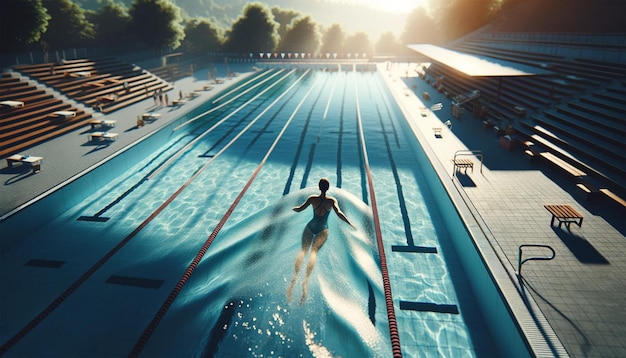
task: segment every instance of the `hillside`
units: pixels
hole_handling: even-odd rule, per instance
[[[335,23],[340,23],[346,33],[350,35],[360,31],[368,34],[372,42],[378,41],[379,35],[390,30],[398,38],[403,31],[407,14],[395,14],[373,9],[362,5],[343,3],[328,2],[315,0],[302,1],[294,0],[261,0],[260,3],[264,3],[270,6],[277,6],[284,9],[292,9],[310,15],[313,20],[324,27],[328,27]],[[228,29],[241,14],[243,9],[250,1],[242,0],[169,0],[180,7],[185,18],[200,17],[211,19],[221,28]],[[96,10],[102,6],[103,2],[98,0],[74,0],[85,9]],[[132,0],[116,0],[130,6]]]

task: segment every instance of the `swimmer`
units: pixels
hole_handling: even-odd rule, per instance
[[[288,301],[291,301],[292,290],[296,282],[300,267],[310,246],[311,248],[311,253],[303,283],[303,290],[300,305],[304,303],[307,293],[307,283],[315,263],[318,250],[324,245],[329,233],[327,222],[331,210],[334,210],[338,217],[345,222],[354,227],[342,211],[340,210],[336,199],[330,196],[325,195],[330,186],[329,180],[323,177],[319,182],[320,195],[310,195],[302,205],[293,208],[294,211],[299,212],[303,211],[310,205],[313,207],[314,213],[313,217],[306,226],[302,234],[302,247],[295,262],[295,272],[287,291],[287,295]]]

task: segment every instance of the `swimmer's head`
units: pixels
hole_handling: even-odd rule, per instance
[[[328,179],[326,178],[321,178],[319,182],[319,189],[323,192],[325,193],[329,188],[330,187],[330,183]]]

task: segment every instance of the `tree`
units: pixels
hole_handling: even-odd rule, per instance
[[[384,32],[380,37],[378,41],[375,46],[375,50],[376,54],[380,54],[393,55],[399,54],[403,51],[403,47],[396,39],[392,32]]]
[[[345,40],[344,50],[346,53],[367,54],[372,54],[372,47],[369,38],[365,32],[359,32],[349,37]]]
[[[21,1],[0,1],[0,52],[5,53],[23,50],[29,45],[38,41],[47,28],[50,17],[41,0],[25,0]]]
[[[320,52],[325,53],[338,53],[343,52],[343,48],[346,36],[344,32],[339,24],[334,24],[324,32],[323,38],[321,47]]]
[[[236,20],[227,35],[226,49],[231,52],[246,53],[269,52],[273,52],[276,48],[278,41],[278,35],[277,31],[279,24],[275,22],[269,9],[265,5],[258,3],[252,3],[245,6],[243,15]]]
[[[95,33],[93,24],[88,21],[85,15],[85,11],[81,7],[70,0],[43,0],[42,3],[49,13],[51,18],[48,24],[48,27],[41,40],[45,43],[44,47],[60,49],[82,46],[94,38]]]
[[[441,33],[444,34],[444,40],[448,41],[454,39],[469,33],[487,24],[491,19],[497,4],[498,0],[449,0],[447,5],[443,5],[439,10],[440,27]]]
[[[303,15],[299,12],[294,10],[283,9],[275,6],[276,7],[272,7],[271,12],[274,17],[274,19],[279,25],[278,34],[281,39],[284,38],[285,34],[287,33],[288,27],[294,20]]]
[[[418,7],[411,12],[407,18],[407,20],[401,39],[402,43],[406,44],[429,43],[439,43],[441,38],[440,34],[439,25],[434,21],[432,16],[422,7]]]
[[[115,45],[119,45],[120,39],[129,37],[129,26],[131,19],[127,9],[123,3],[117,3],[113,0],[108,0],[105,5],[96,12],[91,15],[91,20],[94,25],[96,34],[95,35],[96,42],[100,45],[110,46]]]
[[[209,52],[211,51],[216,52],[220,50],[223,41],[220,29],[217,28],[207,20],[203,19],[192,19],[186,23],[184,31],[185,33],[185,38],[182,44],[183,49],[187,52],[196,54]]]
[[[184,35],[182,23],[182,18],[178,7],[167,0],[135,0],[131,6],[129,13],[131,17],[130,30],[139,41],[151,48],[158,49],[168,46],[174,48],[179,47]]]
[[[284,37],[281,42],[279,48],[280,51],[291,52],[315,53],[319,47],[320,37],[318,30],[318,25],[312,21],[311,17],[307,16],[294,20],[292,24],[288,27]]]

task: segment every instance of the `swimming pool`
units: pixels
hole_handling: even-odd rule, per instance
[[[441,208],[426,177],[431,170],[416,159],[416,146],[379,73],[357,71],[334,71],[275,69],[261,72],[239,87],[185,116],[128,155],[107,166],[106,185],[83,184],[84,200],[3,254],[3,261],[44,256],[65,263],[57,275],[42,277],[29,265],[17,277],[30,283],[26,288],[14,279],[3,280],[3,293],[19,287],[22,293],[8,296],[3,307],[3,345],[27,326],[29,330],[9,349],[9,354],[88,354],[97,356],[138,354],[173,356],[325,356],[389,356],[391,351],[388,321],[373,224],[374,215],[378,215],[388,263],[403,355],[486,356],[501,355],[504,351],[487,322],[450,239],[454,230],[447,227],[443,216],[455,214]],[[299,248],[301,231],[311,215],[289,210],[314,192],[321,176],[328,177],[334,187],[330,192],[358,227],[354,231],[331,218],[331,237],[320,251],[304,305],[287,301],[285,294]],[[371,213],[372,196],[366,175],[365,148],[376,194],[377,212]],[[37,295],[43,285],[55,295]],[[31,321],[39,312],[47,312],[30,328]],[[51,334],[67,329],[65,336]],[[515,350],[521,357],[529,353]]]

